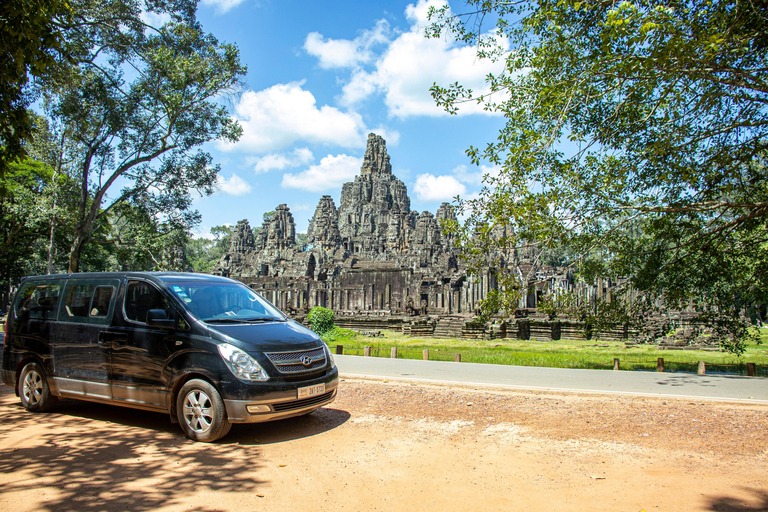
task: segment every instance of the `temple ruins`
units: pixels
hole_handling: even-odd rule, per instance
[[[494,268],[470,276],[463,266],[453,239],[443,233],[440,224],[443,219],[456,219],[450,203],[442,203],[435,213],[413,211],[405,184],[393,174],[385,139],[370,133],[360,174],[343,186],[339,206],[329,195],[321,196],[308,228],[306,245],[297,244],[294,219],[286,204],[279,205],[255,234],[247,220],[238,221],[229,252],[222,257],[214,273],[240,279],[297,320],[303,320],[313,306],[322,306],[334,310],[337,325],[364,330],[388,328],[416,335],[471,338],[572,339],[584,337],[583,323],[566,319],[553,320],[536,309],[538,299],[546,288],[574,289],[573,277],[552,267],[537,265],[533,255],[513,250],[496,258],[503,270],[529,279],[529,295],[521,298],[514,319],[499,319],[485,323],[477,322],[478,302],[497,286]],[[609,295],[612,283],[599,279],[595,284],[578,290],[587,299]],[[620,326],[610,332],[600,334],[603,339],[630,339],[633,333]]]

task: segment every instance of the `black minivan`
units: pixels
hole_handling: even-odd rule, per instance
[[[14,387],[25,409],[44,412],[54,406],[60,396],[170,413],[171,422],[178,422],[188,438],[209,443],[226,435],[233,423],[262,422],[310,413],[335,399],[339,374],[329,350],[316,334],[287,317],[260,295],[237,280],[201,274],[162,272],[127,272],[119,273],[86,273],[29,277],[22,280],[8,313],[2,365],[2,382]]]

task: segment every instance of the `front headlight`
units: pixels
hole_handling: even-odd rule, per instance
[[[232,345],[226,343],[218,345],[218,349],[221,356],[230,371],[239,379],[245,381],[267,381],[269,377],[259,363],[248,354],[242,350]]]
[[[324,345],[330,365],[331,370],[332,369],[337,367],[336,366],[335,361],[330,349],[327,345]]]

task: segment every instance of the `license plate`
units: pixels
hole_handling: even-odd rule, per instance
[[[298,399],[306,398],[325,393],[325,384],[323,383],[317,385],[300,388],[298,390]]]

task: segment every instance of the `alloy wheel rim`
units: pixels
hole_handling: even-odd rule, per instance
[[[33,370],[26,374],[23,384],[23,394],[27,403],[31,405],[35,405],[39,403],[42,395],[43,386],[42,385],[42,379],[39,373]]]
[[[186,423],[190,430],[196,433],[204,433],[211,429],[213,421],[213,405],[211,399],[204,391],[198,390],[193,390],[186,395],[183,405],[183,415]]]

